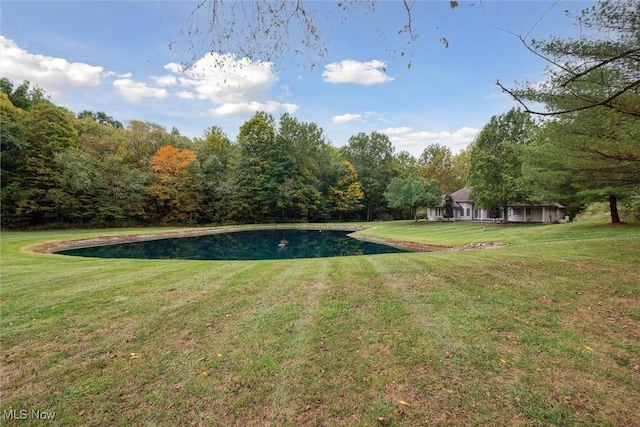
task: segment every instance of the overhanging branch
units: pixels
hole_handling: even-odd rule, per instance
[[[638,79],[629,83],[600,101],[595,101],[589,104],[573,108],[556,111],[536,111],[529,108],[529,107],[514,91],[507,88],[497,79],[496,84],[505,92],[510,95],[513,99],[521,105],[527,113],[543,116],[554,116],[577,112],[601,106],[610,108],[625,114],[637,117],[640,117],[640,112],[622,110],[618,107],[610,103],[628,91],[639,88],[640,86],[640,79]]]

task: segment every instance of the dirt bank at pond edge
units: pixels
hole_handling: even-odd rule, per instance
[[[420,243],[403,241],[367,235],[361,235],[356,233],[352,233],[348,236],[361,240],[369,242],[383,244],[405,250],[415,252],[455,251],[477,249],[487,249],[507,246],[503,243],[484,242],[486,243],[471,243],[463,246],[455,247],[449,247],[430,245]]]
[[[366,226],[347,226],[333,225],[329,226],[313,225],[288,225],[266,226],[246,226],[191,230],[133,234],[111,235],[61,241],[48,242],[24,249],[28,251],[39,253],[54,253],[62,250],[74,248],[106,245],[129,242],[156,240],[169,238],[190,237],[205,235],[255,230],[278,229],[323,230],[351,231],[350,237],[364,241],[388,245],[399,249],[416,252],[452,251],[472,249],[482,249],[507,246],[502,243],[473,243],[458,247],[449,247],[437,246],[360,234],[356,232],[371,228]]]

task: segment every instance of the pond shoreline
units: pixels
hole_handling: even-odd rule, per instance
[[[25,249],[31,252],[46,254],[50,254],[67,249],[107,245],[130,242],[148,241],[172,238],[191,237],[254,230],[286,229],[305,230],[329,230],[350,232],[348,236],[362,241],[381,244],[412,252],[455,251],[473,249],[483,249],[507,246],[502,243],[473,243],[458,247],[438,246],[374,236],[358,234],[358,231],[374,228],[373,226],[349,225],[289,225],[280,224],[276,225],[258,225],[252,226],[248,225],[218,228],[209,228],[151,233],[111,235],[42,243],[34,247]]]

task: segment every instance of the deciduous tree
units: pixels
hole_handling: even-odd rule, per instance
[[[471,154],[471,164],[469,180],[469,184],[472,189],[472,196],[479,206],[486,208],[502,207],[504,221],[508,222],[508,202],[521,201],[526,199],[524,184],[522,178],[522,148],[530,142],[536,126],[527,113],[517,109],[512,110],[499,116],[493,116],[483,128],[473,144]]]
[[[356,168],[348,161],[342,161],[342,175],[335,185],[331,187],[329,195],[329,200],[333,205],[333,209],[339,216],[339,221],[342,221],[343,215],[354,212],[362,208],[362,202],[364,195],[361,184],[358,179],[358,174]]]
[[[261,222],[271,219],[282,219],[294,204],[294,194],[297,190],[295,179],[296,166],[294,157],[288,148],[284,139],[277,137],[274,118],[265,112],[258,112],[254,117],[246,122],[241,126],[238,140],[241,155],[237,167],[236,173],[238,177],[238,192],[235,205],[236,211],[240,218]]]
[[[409,209],[417,222],[417,216],[418,208],[425,207],[435,206],[441,201],[441,189],[436,180],[423,181],[420,176],[414,175],[405,178],[395,177],[391,179],[384,194],[389,203],[389,206],[394,209]]]
[[[368,135],[362,132],[349,138],[348,144],[342,148],[343,153],[348,161],[356,167],[365,197],[364,201],[366,209],[366,221],[372,221],[377,212],[386,210],[386,200],[383,195],[388,183],[395,174],[393,153],[394,149],[387,135],[375,131]]]
[[[168,222],[176,221],[193,220],[193,216],[199,206],[198,195],[195,191],[194,173],[188,170],[193,165],[196,158],[196,153],[188,149],[179,149],[170,145],[165,145],[160,148],[152,158],[150,162],[151,169],[155,172],[157,180],[153,188],[161,209],[164,211],[164,220]]]
[[[195,3],[182,33],[188,37],[190,51],[196,46],[207,46],[212,52],[233,52],[236,56],[271,61],[277,58],[290,58],[304,55],[312,67],[318,64],[315,54],[320,58],[327,54],[326,37],[327,26],[342,25],[363,18],[371,17],[376,19],[382,15],[381,19],[392,19],[396,14],[389,14],[389,8],[401,11],[396,30],[389,34],[381,34],[380,43],[390,39],[392,43],[387,50],[395,56],[407,59],[407,66],[410,67],[412,54],[409,47],[420,36],[414,25],[414,18],[421,15],[417,10],[424,4],[410,1],[392,2],[345,0],[335,4],[329,3],[329,8],[320,6],[322,2],[279,0],[257,0],[253,2],[213,0],[201,0]],[[447,48],[450,42],[444,37],[440,37],[440,42]],[[454,9],[459,6],[459,2],[452,0],[449,5]],[[180,43],[172,40],[170,47],[175,47]]]
[[[426,147],[418,160],[420,173],[421,177],[426,181],[432,180],[436,180],[445,193],[451,193],[461,188],[461,181],[458,179],[454,165],[454,155],[448,147],[437,144],[433,144]]]
[[[291,152],[295,159],[296,170],[290,179],[289,185],[296,190],[294,197],[294,215],[298,218],[310,221],[327,216],[326,197],[327,188],[326,183],[331,165],[329,150],[329,144],[322,130],[317,124],[301,122],[288,114],[282,114],[279,123],[278,137],[281,141]]]
[[[27,111],[31,109],[36,104],[43,101],[48,101],[48,98],[42,89],[37,86],[30,88],[30,82],[26,80],[16,87],[14,85],[9,79],[2,77],[4,78],[0,78],[0,92],[7,94],[8,97],[14,107]]]
[[[55,196],[53,191],[57,186],[57,174],[56,165],[53,161],[56,155],[77,144],[77,133],[73,125],[74,115],[67,110],[48,102],[40,102],[33,106],[26,116],[24,122],[24,138],[25,146],[21,160],[23,164],[22,172],[16,179],[15,183],[26,191],[21,193],[23,198],[17,202],[15,216],[28,218],[29,223],[35,224],[58,218],[52,203]]]

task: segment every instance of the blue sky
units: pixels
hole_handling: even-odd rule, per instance
[[[503,113],[516,104],[495,85],[496,79],[507,84],[526,81],[533,83],[544,80],[546,63],[526,50],[514,34],[535,38],[578,36],[580,29],[565,14],[565,10],[577,12],[594,4],[586,1],[499,1],[477,0],[452,9],[448,1],[416,1],[413,5],[413,29],[418,38],[408,47],[405,58],[391,52],[402,48],[407,38],[397,32],[404,25],[406,14],[401,1],[381,1],[373,12],[365,14],[360,6],[342,15],[336,1],[309,2],[323,33],[327,54],[322,58],[312,52],[302,57],[277,56],[269,62],[252,61],[224,52],[208,53],[207,46],[180,33],[190,28],[188,18],[195,3],[187,1],[108,1],[1,1],[0,6],[0,74],[17,84],[25,80],[44,89],[54,102],[76,113],[83,110],[102,111],[123,122],[132,119],[150,121],[192,137],[200,137],[207,128],[218,125],[234,141],[240,126],[258,110],[268,111],[277,118],[286,111],[302,121],[318,123],[334,146],[341,146],[359,132],[382,132],[388,134],[397,152],[404,150],[417,157],[430,144],[448,145],[455,153],[467,146],[492,116]],[[179,65],[187,62],[194,66],[186,70]]]

